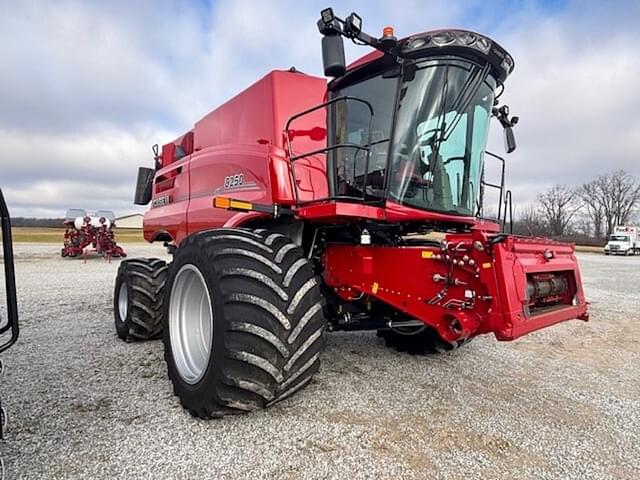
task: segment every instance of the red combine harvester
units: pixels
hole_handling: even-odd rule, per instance
[[[254,410],[273,404],[308,384],[318,368],[326,330],[377,330],[391,347],[412,352],[448,351],[489,332],[505,342],[566,320],[589,317],[573,245],[543,239],[520,237],[505,233],[511,193],[504,191],[504,173],[500,184],[485,182],[485,149],[491,116],[496,117],[504,129],[508,153],[516,147],[512,128],[517,120],[497,100],[514,65],[511,55],[486,36],[462,30],[438,30],[397,40],[389,27],[379,39],[364,33],[356,13],[342,20],[326,8],[319,19],[325,74],[331,82],[292,70],[272,72],[197,122],[193,129],[159,149],[155,146],[155,168],[139,168],[135,204],[152,204],[143,221],[146,241],[163,241],[174,258],[170,264],[158,259],[134,259],[122,263],[116,281],[114,298],[116,331],[125,341],[163,336],[168,373],[180,402],[195,416],[206,418]],[[498,221],[482,218],[485,189],[495,187],[500,195]],[[343,37],[375,49],[346,68]],[[441,241],[424,238],[430,232],[442,232]]]
[[[126,257],[125,251],[116,243],[113,229],[115,225],[115,216],[112,211],[104,210],[97,211],[94,216],[89,216],[85,210],[79,209],[69,209],[66,214],[64,223],[65,227],[64,244],[61,253],[61,257],[75,257],[81,255],[85,258],[91,253],[95,252],[107,259]]]

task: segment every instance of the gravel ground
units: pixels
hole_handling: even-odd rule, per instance
[[[510,343],[499,343],[487,335],[450,354],[422,357],[390,352],[373,333],[331,333],[320,373],[307,389],[267,411],[215,421],[196,421],[180,408],[166,376],[161,343],[125,344],[116,338],[112,324],[112,285],[119,262],[64,260],[56,256],[56,246],[20,244],[16,246],[22,329],[19,343],[3,355],[9,369],[0,386],[10,416],[6,442],[0,443],[9,478],[184,478],[484,478],[491,479],[536,478],[639,478],[640,450],[640,259],[584,254],[579,256],[588,297],[592,303],[590,323],[567,322]],[[128,248],[131,255],[163,255],[162,247],[139,245]]]

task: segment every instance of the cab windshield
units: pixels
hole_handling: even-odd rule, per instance
[[[399,95],[390,174],[390,195],[392,199],[417,208],[474,216],[478,209],[481,178],[491,110],[493,105],[495,82],[479,65],[457,60],[430,60],[418,64],[415,74],[402,82]]]
[[[383,199],[388,188],[388,199],[416,208],[465,215],[475,215],[478,210],[485,148],[496,83],[486,67],[457,57],[437,57],[423,60],[404,67],[401,74],[379,74],[333,92],[334,97],[343,96],[357,97],[369,103],[374,113],[372,120],[367,108],[355,102],[337,103],[332,110],[332,121],[335,127],[334,144],[366,145],[370,141],[370,154],[368,160],[364,151],[353,147],[335,152],[336,178],[336,194],[355,196],[364,194],[369,199]]]
[[[629,237],[628,236],[620,235],[611,235],[610,237],[610,241],[627,242],[629,241]]]

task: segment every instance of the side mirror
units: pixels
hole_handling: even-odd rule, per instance
[[[504,133],[505,149],[506,153],[512,153],[516,148],[516,143],[514,131],[512,126],[505,126],[504,129]]]
[[[323,36],[322,41],[322,52],[324,72],[325,76],[332,77],[340,77],[346,73],[346,65],[343,39],[341,35],[337,34],[333,34]]]
[[[134,200],[134,204],[139,205],[147,205],[151,201],[153,180],[155,172],[154,169],[143,167],[139,167]]]
[[[504,129],[504,137],[506,153],[512,153],[516,148],[516,142],[513,128],[519,121],[519,117],[515,116],[510,117],[509,106],[504,105],[499,108],[494,107],[492,110],[492,115],[496,117]]]

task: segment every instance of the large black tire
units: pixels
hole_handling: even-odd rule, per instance
[[[196,233],[186,238],[177,250],[170,268],[165,300],[163,341],[169,376],[182,405],[195,417],[213,418],[261,409],[285,398],[308,384],[319,368],[326,324],[323,298],[311,263],[304,257],[301,249],[287,237],[279,233],[226,228]],[[200,379],[185,380],[179,369],[180,355],[179,335],[177,325],[180,284],[176,277],[194,266],[206,283],[212,314],[212,349],[204,361]]]
[[[160,338],[162,331],[162,323],[164,296],[164,289],[166,284],[168,269],[166,261],[153,258],[136,258],[121,262],[116,279],[114,291],[114,316],[115,326],[118,337],[127,342]]]
[[[471,338],[451,343],[441,338],[435,329],[427,327],[418,333],[413,334],[399,333],[390,329],[378,330],[377,335],[383,339],[388,347],[393,348],[398,351],[413,354],[427,354],[444,353],[459,348],[473,339]]]

